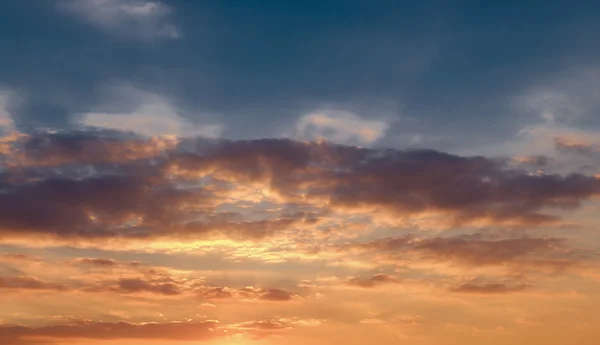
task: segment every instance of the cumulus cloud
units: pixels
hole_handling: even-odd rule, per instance
[[[294,138],[305,140],[325,140],[343,144],[356,144],[361,145],[370,144],[382,138],[389,127],[389,121],[378,119],[365,119],[351,112],[338,110],[323,110],[310,113],[305,115],[298,120],[295,126],[296,132]]]
[[[59,3],[59,8],[71,14],[98,29],[125,37],[136,38],[145,40],[168,39],[176,39],[182,36],[180,29],[170,21],[171,7],[162,1],[155,0],[64,0]]]

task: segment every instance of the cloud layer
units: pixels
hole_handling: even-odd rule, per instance
[[[187,139],[171,143],[116,135],[108,139],[86,131],[74,133],[36,133],[14,142],[2,159],[5,163],[0,200],[1,233],[6,237],[34,234],[67,239],[104,239],[199,238],[217,233],[233,237],[260,238],[319,220],[317,214],[357,212],[383,212],[399,219],[397,225],[407,222],[418,225],[445,228],[464,225],[475,226],[505,225],[534,227],[561,223],[560,217],[551,211],[577,208],[584,201],[600,194],[600,181],[595,177],[578,174],[560,175],[534,174],[511,168],[500,161],[483,157],[462,157],[436,151],[403,151],[368,149],[334,144],[273,139],[242,141]],[[247,190],[258,189],[271,197],[263,200],[282,204],[280,211],[266,217],[250,219],[242,212],[220,209],[225,205],[239,205],[248,194],[234,203],[230,198],[240,192],[240,188]]]

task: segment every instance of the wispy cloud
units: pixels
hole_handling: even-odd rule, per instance
[[[7,131],[14,130],[15,124],[9,111],[9,102],[14,95],[13,93],[8,90],[4,90],[0,89],[0,131]]]
[[[176,39],[181,37],[181,30],[171,22],[169,16],[172,10],[168,5],[161,1],[156,0],[65,0],[59,3],[59,8],[68,12],[85,22],[101,30],[125,37],[136,38],[145,40],[168,39]]]
[[[177,106],[167,97],[151,92],[141,90],[129,85],[119,84],[107,87],[112,95],[117,94],[127,102],[133,104],[133,110],[128,112],[90,112],[79,114],[79,125],[130,132],[148,136],[173,136],[177,137],[198,136],[213,138],[220,136],[224,129],[223,125],[212,123],[204,124],[192,122],[184,117],[185,111]],[[106,103],[111,103],[113,100],[107,98]]]
[[[320,110],[303,116],[296,122],[295,129],[294,138],[304,140],[325,140],[343,144],[358,145],[370,144],[382,138],[385,134],[390,125],[390,121],[385,119],[365,119],[354,113],[348,111],[334,110]]]

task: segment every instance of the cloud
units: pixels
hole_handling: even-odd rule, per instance
[[[33,258],[14,258],[8,257],[10,261],[25,264],[20,266],[25,270],[34,273],[39,273],[44,276],[46,280],[36,278],[24,272],[13,269],[0,271],[0,289],[14,292],[31,291],[58,291],[62,293],[73,292],[77,295],[86,294],[102,294],[115,296],[151,299],[159,299],[175,297],[182,299],[187,299],[229,303],[284,302],[301,300],[303,298],[294,292],[278,288],[245,286],[241,284],[230,286],[218,286],[208,281],[196,271],[177,272],[162,267],[142,265],[136,262],[122,262],[110,259],[96,258],[81,258],[58,263],[39,260],[24,262]],[[61,266],[61,272],[70,272],[67,280],[64,276],[56,277],[52,281],[48,281],[48,272],[55,268],[57,264]]]
[[[51,283],[41,281],[33,277],[22,276],[10,277],[0,277],[0,289],[23,290],[51,290],[62,291],[67,290],[66,286],[61,284]]]
[[[133,111],[127,112],[90,112],[79,114],[79,125],[98,128],[109,129],[135,133],[147,136],[165,136],[188,137],[202,136],[212,138],[219,137],[225,128],[219,124],[198,124],[188,120],[183,116],[185,112],[173,104],[168,98],[154,93],[141,90],[126,84],[115,84],[108,87],[108,93],[129,103],[133,103]]]
[[[518,156],[513,158],[513,160],[517,166],[525,167],[526,168],[541,169],[547,166],[552,162],[552,158],[542,155],[532,155],[528,156]]]
[[[348,254],[354,255],[361,260],[392,263],[405,265],[442,264],[469,270],[480,268],[490,269],[495,267],[511,274],[517,274],[546,272],[552,274],[563,273],[568,270],[574,272],[579,267],[583,267],[594,255],[582,250],[578,250],[567,245],[567,241],[560,238],[547,237],[543,238],[539,237],[501,238],[496,237],[490,238],[482,234],[465,235],[450,237],[421,237],[410,234],[405,236],[384,238],[366,242],[337,245],[330,249],[335,253]]]
[[[132,279],[120,279],[118,282],[118,290],[123,293],[133,293],[146,292],[157,293],[165,295],[178,295],[182,293],[174,282],[148,282],[142,279],[138,278],[134,278]]]
[[[15,125],[11,115],[9,112],[9,102],[12,95],[11,91],[0,89],[0,131],[10,131],[15,129]]]
[[[525,110],[529,110],[530,113],[539,117],[549,124],[561,124],[572,123],[587,117],[594,117],[596,112],[600,106],[600,101],[598,101],[598,94],[600,91],[600,83],[597,82],[600,75],[600,69],[596,66],[582,68],[578,66],[575,68],[571,68],[558,74],[554,79],[549,82],[547,80],[540,84],[534,86],[524,95],[518,100],[518,105]]]
[[[548,173],[562,173],[578,171],[589,173],[589,169],[584,169],[585,166],[591,166],[592,173],[599,173],[598,158],[600,150],[599,132],[593,129],[583,129],[574,127],[566,123],[553,123],[545,122],[535,124],[522,128],[514,139],[503,145],[497,145],[490,150],[494,155],[513,156],[516,166],[534,171],[542,171]],[[536,157],[543,159],[536,161]]]
[[[265,321],[252,321],[244,322],[232,325],[231,324],[231,328],[235,329],[244,330],[249,330],[270,331],[278,331],[282,330],[291,329],[291,325],[285,322],[278,320],[267,320]]]
[[[508,263],[530,255],[548,254],[559,253],[566,248],[563,246],[564,240],[555,238],[526,238],[491,240],[482,240],[458,238],[440,238],[438,237],[421,241],[415,245],[414,250],[424,253],[425,255],[432,256],[442,261],[449,260],[455,260],[469,265],[499,264]]]
[[[584,138],[555,137],[554,141],[556,149],[561,153],[570,154],[572,153],[580,155],[591,158],[598,158],[600,155],[600,143],[597,138],[592,139],[592,140]]]
[[[450,289],[451,292],[463,293],[482,294],[503,294],[523,291],[530,287],[526,284],[515,284],[513,285],[501,283],[466,283]]]
[[[555,73],[551,80],[543,80],[513,99],[514,111],[527,119],[528,124],[518,130],[515,136],[502,144],[496,142],[483,147],[474,147],[461,151],[465,154],[479,154],[514,157],[515,166],[534,172],[557,173],[578,172],[591,175],[600,173],[600,165],[598,159],[600,147],[597,116],[600,106],[599,98],[600,86],[597,80],[600,73],[600,67],[576,67]],[[525,163],[528,157],[545,157],[544,164],[527,164],[536,162],[531,159]]]
[[[4,221],[0,233],[9,237],[33,234],[50,236],[57,239],[95,240],[97,244],[104,240],[129,239],[142,241],[163,238],[176,238],[180,240],[208,237],[221,233],[234,238],[260,238],[304,221],[305,216],[301,214],[284,215],[266,220],[249,221],[234,213],[217,212],[216,207],[221,199],[209,191],[179,188],[164,176],[160,176],[160,167],[143,165],[142,169],[125,174],[115,174],[77,179],[54,177],[31,183],[13,185],[0,196],[0,218]]]
[[[32,135],[22,134],[7,142],[4,152],[7,160],[5,164],[13,168],[32,167],[52,167],[76,164],[80,166],[99,165],[110,163],[125,163],[154,157],[162,153],[169,148],[175,145],[175,141],[164,138],[148,138],[132,135],[123,135],[115,133],[105,133],[99,132],[91,136],[87,131],[70,131],[68,132],[39,132]]]
[[[4,260],[13,261],[35,261],[39,260],[39,257],[24,254],[18,253],[4,253],[0,254],[0,259]]]
[[[201,175],[210,174],[217,166],[223,174],[232,174],[238,182],[268,180],[272,190],[290,196],[304,192],[304,198],[326,198],[331,207],[369,210],[385,208],[400,215],[408,216],[426,213],[445,215],[444,223],[448,226],[481,222],[529,225],[557,222],[557,217],[539,212],[545,207],[566,208],[579,206],[580,201],[599,193],[600,183],[596,178],[575,174],[565,176],[555,175],[532,175],[522,171],[510,169],[498,161],[481,157],[462,157],[436,151],[422,150],[411,151],[373,150],[354,147],[343,147],[322,143],[296,143],[291,141],[258,140],[254,141],[224,142],[200,155],[176,158],[171,162],[182,172],[195,170]]]
[[[307,114],[300,118],[296,124],[296,128],[295,138],[303,140],[325,140],[343,144],[360,144],[358,145],[370,144],[382,138],[389,127],[388,121],[382,120],[372,120],[364,119],[357,115],[348,111],[334,110],[323,110]]]
[[[228,325],[228,331],[239,334],[243,334],[247,336],[252,340],[261,340],[267,336],[270,336],[281,332],[303,327],[313,327],[322,325],[322,320],[314,319],[288,318],[274,318],[272,319],[253,321],[249,321]]]
[[[180,29],[174,24],[170,22],[169,17],[172,9],[162,1],[156,0],[152,1],[148,0],[64,0],[59,3],[59,8],[100,30],[126,37],[146,40],[169,39],[176,39],[182,36]]]
[[[81,320],[69,323],[36,327],[36,328],[12,325],[0,325],[0,339],[4,345],[62,344],[66,341],[77,339],[115,340],[134,339],[163,340],[205,341],[224,336],[220,329],[219,323],[215,321],[193,322],[147,323],[136,323],[120,322],[116,323]]]
[[[109,322],[75,319],[65,323],[53,324],[36,327],[31,327],[16,325],[0,325],[0,339],[3,345],[56,345],[75,340],[99,340],[103,341],[118,340],[144,340],[209,342],[214,340],[240,336],[252,339],[260,339],[284,331],[300,327],[317,326],[321,324],[321,320],[292,318],[281,318],[279,319],[257,320],[240,322],[231,324],[223,324],[215,320],[196,321],[150,322],[141,323],[123,322]]]
[[[289,301],[293,299],[295,295],[295,294],[292,293],[284,290],[278,289],[270,289],[262,291],[259,298],[262,300],[273,301]]]
[[[346,283],[347,285],[359,287],[364,288],[371,288],[376,287],[387,284],[395,284],[399,283],[397,279],[386,274],[376,274],[369,278],[364,278],[356,277],[349,279]]]
[[[105,267],[109,267],[117,265],[117,263],[115,260],[106,258],[82,258],[77,260],[77,262],[82,264],[96,266]]]
[[[292,292],[274,288],[267,289],[251,287],[247,287],[238,289],[224,287],[204,286],[198,289],[197,293],[202,297],[209,300],[226,300],[230,299],[247,300],[256,300],[280,302],[289,301],[299,298],[299,296]]]
[[[163,104],[143,105],[132,113],[121,114],[87,113],[81,115],[80,124],[87,126],[112,129],[137,133],[148,136],[159,136],[163,135],[172,136],[192,136],[219,137],[223,130],[221,125],[213,125],[197,126],[189,123],[178,115],[171,109]]]
[[[24,154],[4,156],[5,171],[0,175],[0,237],[21,238],[31,235],[64,240],[80,241],[93,240],[97,245],[105,241],[157,241],[171,238],[183,241],[220,235],[243,240],[265,238],[293,228],[315,227],[323,214],[339,212],[370,215],[383,210],[401,221],[442,228],[464,225],[480,226],[505,225],[525,227],[561,224],[561,219],[549,211],[576,208],[585,200],[600,194],[600,180],[596,177],[574,174],[564,175],[532,174],[512,168],[502,161],[481,157],[464,157],[428,150],[405,151],[370,149],[319,142],[303,142],[281,139],[238,141],[185,138],[153,150],[160,142],[133,141],[117,134],[109,140],[101,139],[96,131],[81,131],[76,135],[53,133],[34,133],[14,150]],[[261,218],[249,218],[247,212],[224,211],[219,205],[234,204],[260,208],[263,199],[280,204],[276,212],[268,212]],[[20,165],[15,162],[21,156],[28,158],[28,164]],[[248,195],[236,194],[239,188],[246,188]],[[131,153],[125,154],[119,147],[124,147]],[[98,148],[98,155],[89,154]]]

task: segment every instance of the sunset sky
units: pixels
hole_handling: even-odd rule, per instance
[[[0,345],[397,345],[527,345],[600,344],[600,25],[598,1],[202,0],[1,0],[0,9]]]

